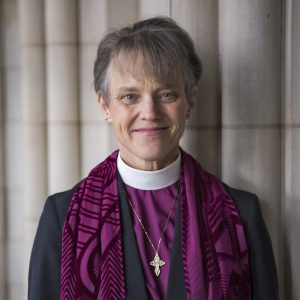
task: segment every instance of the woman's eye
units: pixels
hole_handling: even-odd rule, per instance
[[[137,95],[131,94],[127,94],[123,96],[120,98],[124,101],[129,102],[135,101],[137,99]]]
[[[177,93],[175,92],[164,92],[160,94],[159,95],[160,100],[166,102],[170,102],[175,101],[178,97]]]

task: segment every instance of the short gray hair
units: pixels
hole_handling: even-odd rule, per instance
[[[192,87],[196,85],[201,77],[202,67],[201,61],[195,50],[194,44],[188,33],[178,25],[173,19],[166,17],[156,17],[137,22],[129,26],[119,29],[107,33],[98,46],[97,55],[94,66],[94,86],[96,93],[101,94],[107,102],[109,98],[109,68],[112,64],[121,71],[126,72],[130,72],[133,76],[142,70],[145,74],[154,78],[159,82],[167,83],[171,80],[183,80],[188,98]]]

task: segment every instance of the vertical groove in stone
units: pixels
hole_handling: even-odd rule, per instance
[[[280,251],[282,237],[280,234],[282,169],[281,165],[282,155],[281,147],[282,143],[281,132],[281,98],[282,92],[281,73],[282,37],[281,33],[282,25],[282,19],[281,0],[272,1],[268,0],[240,1],[220,1],[220,36],[222,103],[222,122],[224,127],[222,131],[222,177],[228,183],[235,186],[258,194],[266,222],[272,238],[274,250],[279,269],[279,276],[281,276]]]
[[[292,293],[291,259],[290,254],[290,245],[291,241],[290,236],[290,231],[291,217],[289,213],[291,210],[291,204],[290,198],[291,192],[291,184],[292,180],[291,175],[292,163],[291,159],[292,155],[291,142],[292,134],[291,130],[283,126],[283,171],[282,210],[282,234],[283,236],[281,248],[281,265],[286,266],[282,270],[283,275],[282,278],[282,284],[283,288],[281,292],[281,299],[293,299],[291,295]],[[289,106],[291,101],[291,46],[292,9],[291,0],[285,0],[285,7],[284,42],[284,60],[283,64],[284,68],[284,91],[282,104],[283,112],[283,124],[290,123],[291,119]]]
[[[285,90],[284,97],[284,121],[285,125],[284,132],[284,200],[283,204],[284,208],[283,225],[285,238],[283,242],[283,251],[282,262],[285,266],[283,277],[284,281],[285,295],[285,299],[298,299],[300,294],[300,287],[298,283],[300,276],[299,268],[300,262],[299,256],[300,242],[300,224],[299,220],[300,210],[300,190],[299,186],[300,166],[300,159],[299,155],[300,151],[300,90],[299,84],[300,80],[300,35],[299,31],[300,25],[300,6],[299,1],[286,0],[285,3],[286,22],[285,23],[285,63],[284,84]]]
[[[45,0],[45,26],[46,37],[47,93],[48,145],[48,168],[49,192],[50,194],[70,188],[80,179],[80,143],[78,101],[78,45],[77,16],[78,4],[76,0]]]
[[[189,32],[195,42],[197,51],[203,63],[203,72],[199,87],[199,95],[194,107],[192,114],[192,118],[187,122],[194,130],[187,129],[182,142],[182,146],[195,156],[207,170],[219,175],[220,164],[219,159],[219,144],[220,132],[219,128],[220,120],[219,90],[218,67],[218,1],[205,0],[197,1],[190,0],[186,1],[172,0],[172,8],[171,15],[179,24]]]
[[[2,61],[3,55],[2,51],[4,44],[2,34],[4,30],[4,27],[2,23],[3,17],[3,6],[4,4],[0,2],[0,299],[5,299],[5,276],[6,272],[5,261],[5,230],[6,226],[5,221],[5,209],[4,186],[4,155],[3,118],[3,87],[2,83],[3,77],[2,73],[3,71],[3,59]]]

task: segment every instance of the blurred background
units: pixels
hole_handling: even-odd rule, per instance
[[[188,123],[181,145],[199,160],[205,168],[221,177],[227,184],[256,193],[260,198],[264,216],[271,236],[276,257],[280,281],[281,299],[300,299],[300,122],[300,1],[294,0],[133,0],[0,0],[0,299],[26,299],[28,261],[38,221],[47,195],[70,188],[79,180],[88,174],[89,170],[117,147],[111,133],[111,129],[103,120],[92,86],[93,80],[92,73],[97,45],[107,29],[121,26],[142,18],[159,15],[171,16],[192,35],[204,66],[204,71],[200,86],[200,95],[192,118]]]

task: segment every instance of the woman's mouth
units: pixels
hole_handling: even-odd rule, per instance
[[[134,130],[134,132],[136,132],[141,134],[150,136],[154,135],[158,135],[162,133],[167,129],[169,128],[167,127],[145,127],[143,128],[139,128]]]

